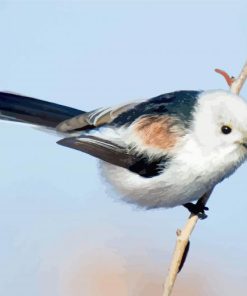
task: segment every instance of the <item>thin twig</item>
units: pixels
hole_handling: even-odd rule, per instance
[[[164,289],[163,296],[167,296],[171,295],[172,290],[177,276],[182,259],[191,234],[199,218],[199,216],[194,214],[191,214],[188,219],[186,224],[182,230],[177,230],[177,237],[176,244],[173,256],[165,283]],[[212,190],[211,191],[205,194],[200,200],[202,204],[206,205],[207,202],[211,194]]]
[[[235,79],[234,77],[230,77],[228,73],[225,71],[217,68],[216,67],[215,72],[223,76],[225,79],[229,87],[231,87],[231,86]]]
[[[246,62],[242,69],[241,73],[240,74],[237,79],[235,79],[231,85],[230,90],[231,88],[231,92],[235,94],[239,94],[247,78],[247,62]]]
[[[177,237],[176,244],[172,259],[166,279],[164,287],[163,296],[170,296],[172,292],[175,282],[182,260],[184,261],[184,253],[189,242],[190,236],[192,233],[199,218],[198,215],[191,214],[188,219],[186,224],[182,230],[177,230]],[[222,75],[223,75],[227,82],[230,87],[231,92],[238,95],[245,82],[247,78],[247,61],[237,79],[229,76],[225,71],[217,69],[216,73],[217,72]],[[199,200],[200,203],[205,206],[213,190],[207,193],[201,198]]]

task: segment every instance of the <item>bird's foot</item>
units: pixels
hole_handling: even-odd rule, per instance
[[[198,201],[196,204],[191,203],[187,203],[183,205],[186,208],[190,211],[190,213],[197,215],[200,219],[204,219],[208,217],[207,216],[204,212],[209,210],[209,208],[205,206],[205,205]]]

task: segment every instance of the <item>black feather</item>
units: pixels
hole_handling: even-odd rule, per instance
[[[150,99],[137,105],[133,108],[119,115],[112,123],[112,124],[116,126],[129,125],[135,121],[138,118],[144,115],[164,115],[164,114],[176,116],[186,128],[188,127],[192,118],[193,111],[199,95],[202,91],[178,91],[170,93],[164,94]]]
[[[57,142],[60,145],[64,146],[84,152],[89,154],[102,160],[117,166],[125,168],[143,177],[148,178],[154,177],[160,174],[169,162],[170,158],[166,156],[161,157],[155,160],[150,161],[148,158],[143,155],[138,155],[129,153],[127,149],[107,140],[106,140],[92,136],[81,136],[79,137],[73,137],[65,138]]]
[[[168,156],[164,156],[152,161],[148,160],[143,154],[143,156],[139,155],[135,162],[127,168],[129,169],[129,170],[138,174],[143,177],[150,178],[159,175],[167,165],[170,159]]]
[[[84,111],[57,104],[44,101],[24,96],[8,93],[0,92],[0,118],[13,121],[25,122],[52,128],[54,128],[61,122],[67,119],[78,115],[84,113]]]

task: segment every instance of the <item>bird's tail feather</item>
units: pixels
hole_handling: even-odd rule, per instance
[[[53,129],[60,123],[65,120],[86,112],[80,110],[61,105],[32,98],[20,95],[4,92],[0,92],[0,119],[5,120],[26,123]]]

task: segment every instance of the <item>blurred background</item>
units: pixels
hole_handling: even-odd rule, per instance
[[[247,57],[247,42],[246,1],[127,1],[123,2],[45,1],[9,1],[0,0],[0,89],[6,90],[86,110],[154,96],[176,90],[227,88],[225,81],[212,70],[217,67],[224,69],[234,76],[238,74]],[[111,197],[97,169],[97,160],[88,155],[56,145],[57,137],[20,125],[0,122],[0,179],[0,294],[7,296],[25,295],[68,296],[157,296],[161,295],[162,287],[174,247],[176,229],[183,226],[189,213],[183,208],[144,211],[123,203]],[[247,203],[246,163],[233,176],[217,186],[209,202],[210,211],[208,219],[199,222],[193,234],[190,252],[184,268],[177,280],[174,295],[193,296],[218,295],[244,295],[246,291],[247,267],[246,211]],[[247,98],[246,86],[241,93]]]

